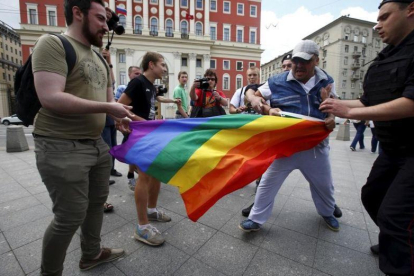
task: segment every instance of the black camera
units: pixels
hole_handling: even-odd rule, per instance
[[[157,96],[161,96],[167,93],[168,91],[168,89],[162,85],[154,85],[157,90]]]
[[[209,89],[210,85],[209,84],[209,79],[207,78],[202,78],[200,79],[196,79],[195,82],[199,82],[200,83],[200,87],[201,89],[205,90]]]
[[[111,11],[112,16],[110,20],[108,21],[107,22],[108,27],[111,32],[112,30],[118,35],[122,35],[125,31],[124,27],[123,26],[118,24],[119,20],[119,18],[115,12],[113,11]]]

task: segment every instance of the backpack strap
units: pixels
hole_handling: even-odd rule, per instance
[[[66,62],[68,67],[68,74],[66,75],[69,75],[74,67],[76,62],[76,53],[72,45],[67,39],[67,38],[60,34],[50,34],[59,38],[61,41],[65,51]]]
[[[103,63],[105,66],[107,73],[109,76],[110,78],[110,75],[108,67],[106,61],[100,53],[93,49],[93,50],[97,55]]]

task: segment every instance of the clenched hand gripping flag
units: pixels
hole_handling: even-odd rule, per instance
[[[130,126],[132,131],[127,142],[122,145],[112,148],[111,154],[122,162],[136,165],[144,172],[156,178],[162,182],[177,186],[185,204],[188,216],[191,220],[196,221],[223,196],[243,187],[250,183],[262,175],[275,158],[281,158],[289,156],[296,152],[306,150],[315,146],[330,134],[323,122],[311,121],[307,120],[270,116],[240,114],[236,115],[202,118],[171,120],[162,120],[139,122],[131,122]]]

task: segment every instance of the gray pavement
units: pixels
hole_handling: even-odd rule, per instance
[[[117,184],[110,186],[109,202],[116,206],[113,213],[105,214],[102,232],[102,244],[107,247],[123,247],[128,254],[122,259],[100,266],[86,273],[80,273],[78,266],[81,252],[79,234],[75,234],[66,257],[64,275],[292,275],[368,275],[382,275],[378,268],[378,259],[370,253],[369,247],[377,242],[378,229],[364,210],[360,200],[360,190],[377,155],[369,152],[368,148],[353,153],[349,150],[349,142],[337,141],[331,138],[331,157],[337,204],[342,208],[344,214],[340,220],[341,230],[337,233],[328,230],[323,221],[318,215],[313,204],[307,182],[298,171],[292,172],[278,194],[271,219],[257,233],[245,233],[237,228],[242,219],[241,210],[253,202],[255,185],[251,184],[223,198],[196,223],[187,219],[183,203],[176,188],[168,185],[163,185],[159,198],[159,207],[172,216],[172,222],[155,224],[165,234],[166,242],[163,246],[155,248],[144,245],[133,238],[134,225],[136,218],[133,193],[128,189],[126,182],[127,164],[116,163],[116,169],[125,175],[115,179]],[[50,198],[37,171],[33,149],[20,153],[5,153],[4,126],[0,128],[0,275],[39,275],[42,239],[45,229],[53,217]],[[366,141],[368,147],[371,135],[368,129]]]

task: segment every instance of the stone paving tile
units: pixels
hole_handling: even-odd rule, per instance
[[[128,221],[123,218],[115,213],[104,213],[103,222],[102,226],[101,235],[105,235],[105,234],[110,232],[128,223]]]
[[[362,212],[363,210],[362,203],[361,205],[360,199],[345,197],[339,196],[335,196],[335,200],[337,205],[342,207],[343,208],[359,212]]]
[[[20,266],[19,263],[13,253],[10,250],[10,252],[0,255],[0,276],[16,276],[25,275]]]
[[[231,212],[227,209],[219,206],[214,206],[206,212],[198,221],[198,222],[202,224],[218,230],[222,228],[222,227],[236,214]]]
[[[359,212],[350,210],[343,208],[340,205],[343,215],[340,219],[339,217],[338,220],[342,226],[344,224],[350,226],[364,230],[367,230],[364,216],[362,212]]]
[[[368,231],[371,232],[379,233],[379,229],[378,227],[365,210],[363,213],[365,219],[366,225]]]
[[[319,241],[317,247],[314,268],[334,276],[351,275],[368,276],[377,275],[378,271],[377,264],[374,257],[344,247],[321,241]]]
[[[107,274],[108,271],[114,267],[112,263],[105,263],[96,267],[96,268],[86,271],[80,271],[79,267],[79,263],[81,256],[81,251],[82,250],[78,249],[73,251],[66,255],[64,266],[63,275],[70,276],[97,275],[95,276],[102,275],[110,275],[112,274]],[[118,275],[125,275],[122,272]],[[114,270],[117,271],[118,269]]]
[[[11,229],[20,225],[23,225],[41,218],[48,216],[52,214],[51,211],[44,206],[42,205],[38,205],[31,208],[22,210],[18,212],[9,214],[6,215],[1,217],[0,224],[0,229],[2,229],[2,231],[7,231],[5,230]]]
[[[9,245],[8,240],[7,242],[3,234],[4,233],[0,233],[0,255],[4,253],[9,252],[11,249]]]
[[[31,194],[23,188],[19,187],[15,189],[12,189],[14,190],[8,192],[0,193],[0,204],[3,203],[14,201],[28,196]]]
[[[28,197],[22,198],[18,200],[5,202],[0,204],[0,217],[1,217],[26,209],[39,205],[41,205],[41,202],[39,201],[34,197],[29,195]]]
[[[283,228],[273,225],[265,239],[261,247],[268,250],[300,263],[308,266],[312,266],[314,260],[317,242],[317,239],[312,237]]]
[[[277,276],[312,276],[313,272],[311,268],[297,263],[272,252],[263,249],[259,249],[259,250],[249,265],[246,271],[243,275],[246,276],[268,275]]]
[[[180,268],[185,261],[191,257],[182,251],[167,243],[164,243],[161,247],[156,247],[144,246],[121,260],[113,262],[114,265],[126,275],[140,275],[144,276],[170,275]]]
[[[296,197],[302,199],[310,201],[312,201],[311,193],[309,187],[304,187],[306,188],[300,187],[295,187],[295,188],[291,195],[292,197]]]
[[[202,276],[209,276],[213,275],[218,276],[225,276],[225,274],[223,274],[216,270],[212,267],[207,265],[200,261],[194,258],[191,258],[185,262],[173,275],[176,276],[195,276],[193,275]]]
[[[194,256],[197,259],[227,275],[241,275],[246,269],[249,263],[258,249],[256,246],[249,244],[220,232],[219,232],[211,238]]]
[[[291,211],[284,209],[274,223],[276,226],[281,227],[288,229],[310,236],[317,238],[318,237],[318,233],[320,220],[320,216],[314,213],[310,214],[305,214]]]

